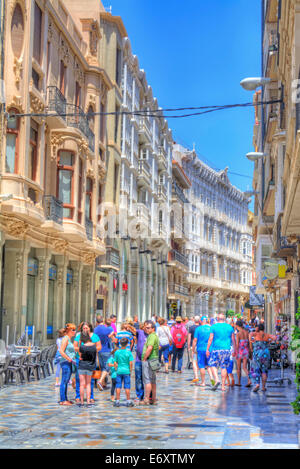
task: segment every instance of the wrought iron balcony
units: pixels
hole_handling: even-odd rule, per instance
[[[169,252],[169,262],[176,261],[185,266],[185,267],[189,267],[189,265],[187,257],[178,251],[174,249]]]
[[[60,115],[62,119],[66,120],[66,115],[65,117],[66,111],[66,99],[59,89],[55,86],[49,86],[48,88],[47,86],[48,100],[48,111],[52,111]]]
[[[188,288],[178,284],[169,284],[169,294],[174,294],[178,295],[189,296],[189,293]]]
[[[185,196],[183,191],[178,184],[174,181],[173,182],[173,188],[172,186],[173,191],[180,200],[184,203],[189,203],[189,201]]]
[[[63,220],[63,204],[60,200],[55,197],[51,195],[45,195],[44,198],[44,202],[45,216],[47,220],[51,220],[55,222],[55,223],[62,224]]]
[[[106,253],[103,255],[98,257],[96,265],[101,268],[104,269],[110,269],[119,270],[120,266],[120,258],[119,251],[113,247],[107,244],[111,242],[110,241],[107,237],[106,244]]]
[[[66,103],[67,122],[68,126],[78,128],[85,136],[88,140],[89,144],[89,148],[94,152],[95,148],[95,137],[89,126],[89,122],[85,114],[82,109],[78,106],[72,104]]]
[[[90,219],[86,218],[85,220],[85,224],[87,239],[91,241],[93,240],[93,223]]]

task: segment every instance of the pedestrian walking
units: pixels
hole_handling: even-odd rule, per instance
[[[169,363],[169,348],[173,343],[173,341],[171,333],[169,328],[168,328],[166,319],[160,318],[158,320],[159,326],[156,332],[158,336],[159,340],[159,361],[161,364],[161,358],[163,357],[165,369],[165,373],[169,373],[168,369]]]
[[[251,333],[249,339],[250,345],[250,349],[252,353],[251,374],[256,383],[256,385],[252,392],[258,392],[260,385],[260,381],[262,381],[262,391],[266,391],[266,385],[269,365],[270,363],[270,352],[268,346],[269,340],[275,340],[275,336],[270,335],[265,333],[263,324],[259,324],[257,328],[256,332]]]
[[[201,382],[198,386],[205,387],[205,373],[207,369],[212,385],[216,384],[215,383],[210,367],[208,365],[208,358],[206,354],[208,341],[210,336],[211,327],[208,323],[208,318],[205,316],[201,316],[201,324],[195,329],[193,342],[192,345],[192,351],[193,355],[197,355],[197,364],[200,371]]]
[[[102,347],[99,353],[99,363],[101,371],[101,377],[97,384],[98,389],[101,391],[106,387],[106,380],[108,375],[109,369],[107,365],[107,362],[110,356],[111,352],[111,341],[114,341],[115,333],[111,325],[111,320],[107,319],[104,324],[101,317],[97,319],[102,322],[100,322],[95,329],[95,333],[99,337]]]
[[[119,348],[115,348],[111,353],[109,358],[107,362],[107,365],[109,369],[109,372],[111,380],[111,391],[110,389],[111,397],[111,398],[112,403],[115,399],[114,394],[115,396],[116,380],[117,376],[117,372],[114,366],[115,360],[114,354],[118,349]]]
[[[101,350],[101,343],[98,335],[94,332],[92,324],[85,322],[81,322],[78,328],[78,332],[75,337],[74,342],[74,347],[76,354],[76,362],[75,385],[76,398],[75,396],[76,405],[80,403],[80,379],[78,370],[79,368],[79,362],[80,358],[79,351],[79,347],[80,337],[82,333],[87,335],[88,334],[92,343],[98,344],[98,350]],[[90,400],[93,405],[94,402],[94,386],[95,382],[93,378],[91,381],[91,393]],[[100,343],[100,348],[99,346]]]
[[[147,339],[148,334],[145,331],[145,324],[141,324],[139,329],[136,331],[137,337],[136,353],[135,368],[135,387],[138,404],[144,399],[144,388],[142,368],[142,356],[144,345]]]
[[[196,330],[200,325],[200,317],[195,315],[194,322],[189,326],[188,333],[187,346],[189,354],[190,357],[191,355],[192,367],[193,365],[194,379],[191,381],[194,383],[199,382],[198,372],[199,370],[198,366],[197,353],[193,351],[193,347],[194,335]]]
[[[248,381],[246,387],[251,387],[252,383],[248,372],[248,362],[250,349],[249,338],[249,332],[244,328],[244,324],[242,320],[237,320],[236,325],[235,325],[238,332],[236,336],[236,347],[237,353],[236,351],[237,373],[238,381],[237,386],[241,386],[241,378],[242,372],[241,368],[242,366]]]
[[[56,341],[57,349],[56,355],[55,356],[54,363],[56,366],[56,379],[55,386],[58,387],[60,386],[60,374],[61,370],[60,361],[60,355],[59,351],[61,346],[62,340],[65,334],[65,329],[60,329],[58,332],[58,337]]]
[[[120,395],[123,383],[127,400],[126,404],[129,408],[134,405],[130,398],[130,390],[131,386],[130,377],[133,367],[134,358],[132,352],[127,349],[128,342],[128,338],[122,338],[120,341],[121,348],[116,351],[114,355],[114,365],[117,373],[116,380],[116,399],[113,404],[117,407],[121,406],[120,405]]]
[[[225,384],[227,373],[227,369],[230,365],[231,347],[232,343],[234,347],[234,353],[236,348],[234,331],[233,327],[225,322],[225,317],[223,314],[219,314],[217,318],[217,322],[211,326],[210,335],[207,346],[206,355],[209,357],[208,366],[212,368],[213,378],[215,380],[215,384],[211,389],[215,391],[220,384],[218,373],[219,366],[221,369],[222,391],[226,391]]]
[[[145,330],[148,335],[147,339],[144,345],[142,356],[142,363],[143,379],[145,391],[145,397],[142,403],[145,405],[150,405],[150,395],[152,392],[152,406],[157,404],[156,372],[159,367],[159,340],[157,335],[155,332],[155,324],[149,320],[145,322]]]
[[[172,367],[172,371],[175,372],[176,360],[178,360],[178,373],[182,373],[183,356],[184,352],[184,348],[187,338],[187,331],[182,323],[182,319],[179,315],[176,318],[176,324],[172,327],[171,332],[174,344],[173,348]]]
[[[67,395],[67,389],[72,373],[75,369],[76,364],[75,359],[76,355],[73,343],[72,343],[71,339],[74,338],[76,331],[76,326],[72,323],[67,323],[64,332],[64,336],[62,340],[61,345],[59,352],[61,357],[60,362],[62,373],[60,388],[60,405],[69,406],[73,404],[73,402],[68,400]]]

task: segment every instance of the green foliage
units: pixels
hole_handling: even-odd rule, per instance
[[[296,360],[296,377],[295,382],[297,385],[297,396],[295,401],[291,402],[291,405],[295,414],[299,416],[300,410],[300,328],[296,325],[292,327],[292,332],[291,341],[289,347],[293,352],[297,352],[295,362]],[[296,320],[300,320],[300,295],[297,299],[297,311],[295,316]]]
[[[235,311],[231,310],[227,310],[226,312],[226,316],[227,318],[231,318],[231,317],[235,316]]]

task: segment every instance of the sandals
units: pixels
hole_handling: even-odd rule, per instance
[[[257,393],[259,390],[259,385],[257,385],[253,390],[254,393]]]
[[[140,402],[140,406],[141,405],[149,406],[150,405],[150,401],[148,399],[144,399],[144,400]]]
[[[66,401],[58,403],[62,406],[69,406],[73,405],[73,403],[69,401]]]

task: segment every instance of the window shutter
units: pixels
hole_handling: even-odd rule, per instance
[[[42,26],[42,12],[38,5],[35,2],[34,15],[34,35],[33,52],[33,56],[38,63],[42,62],[41,61],[41,48]]]

